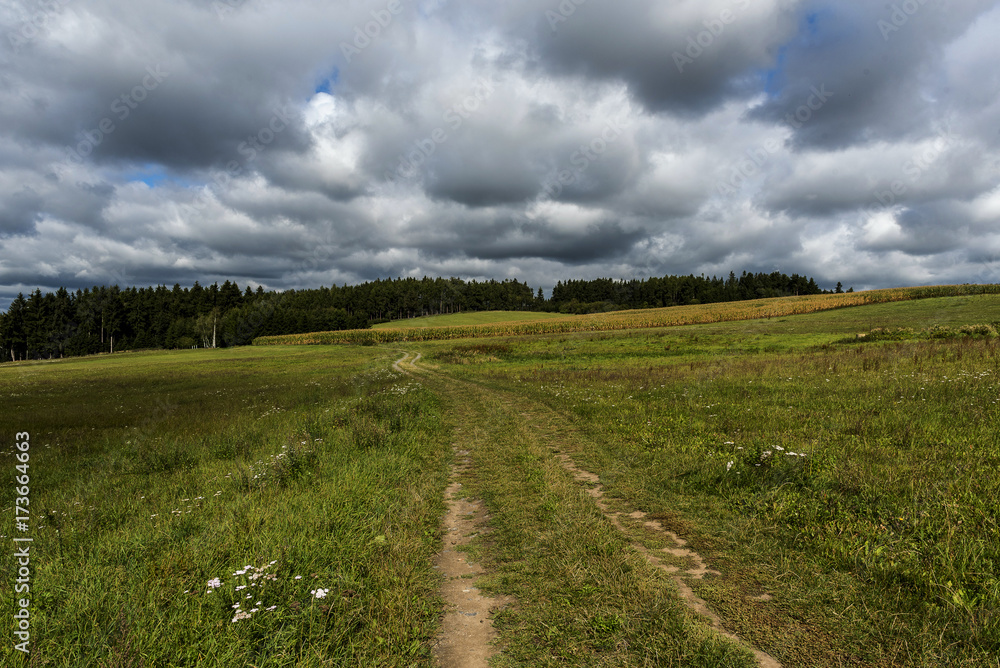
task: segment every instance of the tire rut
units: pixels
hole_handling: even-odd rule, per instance
[[[581,467],[567,454],[550,443],[548,449],[566,471],[577,481],[586,485],[586,491],[600,511],[619,532],[629,538],[631,533],[621,518],[641,522],[644,528],[669,540],[673,545],[655,551],[636,541],[630,540],[631,547],[641,554],[652,566],[669,574],[676,586],[681,599],[689,609],[707,619],[716,632],[750,651],[761,668],[782,668],[782,664],[773,656],[757,648],[740,636],[725,628],[721,618],[711,608],[708,603],[694,592],[688,581],[702,579],[708,574],[721,575],[719,571],[710,568],[700,554],[689,547],[686,541],[654,519],[648,519],[645,511],[637,510],[626,512],[614,510],[605,499],[605,490],[597,475]],[[414,371],[418,371],[413,365],[420,357],[419,353],[407,365],[408,352],[393,367],[407,374],[411,371],[399,368],[401,362]],[[682,559],[688,563],[688,567],[684,568],[665,562],[664,556]],[[451,514],[454,493],[458,490],[454,480],[449,488],[449,518]],[[421,368],[418,372],[427,373],[454,383],[455,379]],[[456,663],[442,666],[485,666],[488,664]],[[535,417],[532,413],[520,412],[521,417],[531,419]],[[471,589],[461,594],[479,594]],[[458,454],[469,454],[461,450]],[[453,470],[453,476],[459,475]],[[488,628],[492,632],[491,623]]]
[[[460,550],[483,531],[488,518],[480,501],[461,497],[462,484],[458,478],[469,470],[471,463],[468,450],[456,450],[457,463],[452,470],[450,484],[446,491],[447,512],[443,522],[445,534],[444,547],[435,560],[435,568],[439,569],[444,579],[441,594],[446,604],[446,610],[433,652],[436,660],[442,668],[485,668],[495,651],[494,641],[497,635],[492,624],[492,614],[509,601],[502,598],[490,598],[481,594],[473,582],[483,571]]]
[[[685,604],[693,611],[707,618],[717,632],[751,651],[762,668],[782,668],[782,664],[772,656],[758,649],[741,637],[725,628],[720,617],[710,608],[706,601],[697,596],[686,579],[702,579],[706,574],[721,575],[721,573],[708,567],[701,555],[687,547],[687,543],[675,533],[664,528],[658,520],[646,519],[646,512],[637,510],[627,514],[613,510],[604,499],[604,490],[597,475],[578,466],[569,455],[549,448],[568,472],[577,480],[588,485],[586,490],[606,518],[622,533],[628,537],[629,532],[621,520],[623,514],[630,519],[642,521],[644,527],[671,540],[675,546],[662,548],[660,552],[676,557],[684,558],[692,563],[692,567],[684,569],[665,563],[657,553],[638,542],[631,542],[631,547],[644,556],[650,564],[670,574]]]
[[[475,585],[476,578],[484,573],[476,563],[470,561],[461,548],[470,544],[477,536],[488,532],[488,515],[480,501],[463,497],[461,477],[470,472],[472,465],[469,451],[461,448],[457,439],[453,445],[455,458],[449,477],[449,484],[445,491],[446,513],[442,521],[444,536],[442,549],[435,558],[434,567],[442,574],[441,596],[445,603],[445,613],[432,650],[436,664],[442,668],[488,668],[490,658],[497,652],[495,642],[497,635],[492,622],[492,614],[512,601],[506,597],[485,597]],[[420,352],[411,359],[408,351],[392,365],[397,372],[413,375],[418,370],[412,365],[420,359]],[[456,428],[456,435],[461,433],[461,428]]]

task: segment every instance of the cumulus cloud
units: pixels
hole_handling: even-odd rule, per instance
[[[1000,10],[993,1],[906,0],[888,5],[851,0],[696,0],[614,3],[597,0],[365,0],[332,4],[315,0],[153,0],[34,3],[25,1],[0,5],[0,306],[21,291],[111,283],[143,285],[223,281],[280,289],[412,275],[517,278],[548,288],[561,278],[781,270],[860,287],[997,280],[1000,227],[1000,77],[996,70]]]

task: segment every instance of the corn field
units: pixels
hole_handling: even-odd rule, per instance
[[[253,341],[253,345],[312,345],[345,344],[374,345],[386,343],[567,333],[650,328],[788,316],[847,307],[927,298],[989,294],[1000,294],[1000,285],[965,285],[895,288],[847,293],[778,298],[614,312],[588,315],[577,315],[537,322],[509,322],[483,325],[418,328],[409,327],[321,332],[278,336],[259,337]]]

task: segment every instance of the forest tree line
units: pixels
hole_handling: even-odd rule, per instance
[[[573,280],[557,283],[553,290],[551,302],[557,310],[568,313],[583,313],[608,310],[608,306],[632,309],[736,301],[764,298],[818,294],[823,293],[814,279],[793,274],[789,276],[779,272],[753,274],[744,271],[738,278],[732,271],[727,278],[696,276],[669,276],[630,280],[595,279],[591,280]],[[838,282],[835,292],[842,292],[842,285]]]
[[[44,359],[137,349],[169,349],[247,345],[258,336],[366,328],[375,323],[428,315],[491,310],[538,310],[580,313],[822,293],[812,278],[779,274],[747,274],[737,277],[732,272],[728,279],[687,276],[669,276],[630,281],[605,279],[559,281],[549,299],[520,280],[465,281],[458,278],[409,278],[383,279],[360,284],[281,292],[245,289],[230,281],[205,287],[197,282],[190,288],[100,286],[70,292],[65,287],[44,295],[38,288],[27,297],[20,293],[0,317],[0,360]]]

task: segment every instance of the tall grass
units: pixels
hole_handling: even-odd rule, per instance
[[[437,575],[429,566],[437,545],[448,450],[435,397],[390,370],[391,360],[363,349],[304,354],[244,349],[140,355],[24,365],[18,375],[2,370],[0,393],[15,394],[4,415],[4,432],[30,430],[32,437],[32,638],[30,660],[4,642],[0,652],[4,666],[172,666],[217,665],[293,666],[407,664],[429,660],[428,647],[438,625]],[[15,572],[10,550],[3,550],[0,573]],[[12,577],[0,581],[4,602],[13,598]],[[12,504],[13,484],[0,489],[5,507]],[[4,451],[0,465],[13,470],[12,453]]]

